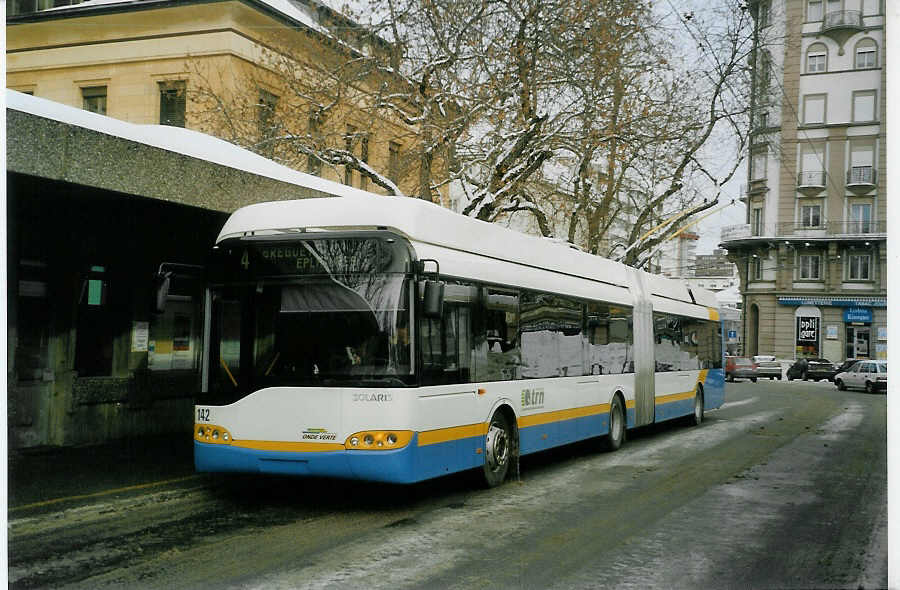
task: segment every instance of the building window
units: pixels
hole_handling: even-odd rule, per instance
[[[874,143],[870,140],[851,140],[850,152],[851,150],[850,169],[848,172],[847,184],[874,184]]]
[[[808,0],[807,9],[807,22],[815,22],[823,20],[823,4],[822,0]]]
[[[160,124],[178,127],[185,127],[186,95],[186,85],[184,81],[160,82]]]
[[[805,205],[801,207],[801,225],[805,228],[811,228],[820,227],[821,223],[821,205]]]
[[[258,135],[261,145],[263,153],[271,154],[273,150],[273,139],[276,134],[277,126],[275,122],[275,115],[279,98],[277,95],[260,88],[257,106],[257,117]]]
[[[758,18],[757,16],[758,27],[761,29],[769,25],[769,20],[770,4],[769,0],[761,0],[758,5]]]
[[[850,254],[848,257],[848,278],[852,280],[869,280],[870,278],[871,254]]]
[[[853,122],[867,122],[875,120],[876,92],[873,90],[867,90],[865,91],[857,91],[853,92]]]
[[[767,151],[760,151],[752,154],[751,163],[751,180],[761,180],[767,177]]]
[[[819,73],[827,71],[827,49],[824,44],[817,43],[810,46],[807,52],[807,73]]]
[[[848,233],[871,233],[872,206],[870,203],[857,203],[850,206],[850,217]]]
[[[826,122],[826,94],[817,94],[815,95],[806,95],[803,99],[803,109],[804,113],[803,120],[803,124],[821,124]]]
[[[825,157],[825,145],[806,142],[801,146],[801,172],[798,179],[798,186],[825,186],[825,181],[824,165]]]
[[[820,277],[820,257],[817,253],[816,255],[799,255],[800,267],[799,275],[800,279],[818,280]]]
[[[752,274],[753,280],[762,280],[763,275],[762,270],[762,259],[758,256],[752,257]]]
[[[401,146],[396,142],[391,141],[389,144],[389,151],[388,174],[389,178],[395,183],[398,182],[400,171],[400,152]]]
[[[772,59],[770,53],[763,49],[760,54],[757,76],[757,94],[761,96],[767,94],[771,83]]]
[[[762,231],[763,217],[762,215],[763,211],[761,207],[757,207],[752,210],[751,219],[751,231],[753,236],[758,236],[762,235]]]
[[[318,113],[311,113],[308,118],[308,133],[311,144],[311,148],[314,152],[317,148],[321,138],[320,133],[319,117]],[[322,168],[322,160],[312,152],[307,157],[307,172],[316,175],[320,175]]]
[[[352,156],[354,150],[353,145],[357,130],[355,126],[349,125],[348,124],[344,138],[345,146],[345,151]],[[353,169],[350,165],[345,165],[344,174],[344,184],[351,186],[353,185]]]
[[[369,160],[369,138],[367,134],[362,136],[360,144],[361,147],[360,152],[360,159],[363,164],[367,164]],[[368,182],[368,176],[364,174],[360,174],[360,188],[363,190],[367,190]]]
[[[876,67],[877,60],[876,45],[872,39],[863,39],[856,45],[855,62],[855,67],[858,69],[872,68]]]
[[[83,109],[90,112],[106,115],[107,111],[107,86],[94,86],[82,88]]]

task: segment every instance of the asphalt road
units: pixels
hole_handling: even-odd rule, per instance
[[[357,482],[252,477],[200,477],[169,488],[111,500],[99,499],[71,508],[11,519],[8,527],[11,588],[483,588],[879,588],[887,586],[887,499],[886,396],[836,390],[826,383],[763,382],[727,384],[727,403],[697,428],[675,423],[633,431],[619,452],[603,453],[591,442],[523,459],[520,479],[491,490],[480,489],[474,477],[455,476],[411,487],[375,486]]]

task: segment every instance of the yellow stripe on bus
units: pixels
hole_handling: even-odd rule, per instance
[[[695,395],[694,391],[687,391],[689,392],[684,392],[657,397],[655,401],[656,405],[659,405],[687,399],[692,399]]]
[[[655,404],[657,405],[690,399],[694,397],[696,388],[691,391],[683,392],[656,397]],[[698,385],[704,383],[708,374],[709,369],[704,369],[700,371],[698,378]]]
[[[425,431],[420,432],[418,438],[418,446],[423,446],[485,435],[488,427],[487,423],[476,423],[476,424]]]
[[[517,422],[518,428],[524,428],[589,416],[606,413],[610,408],[610,403],[541,413],[518,418]],[[420,432],[417,446],[423,446],[486,435],[489,423],[480,423]],[[634,400],[628,400],[625,407],[634,408]]]
[[[520,417],[518,420],[518,426],[522,428],[569,420],[577,418],[595,415],[608,412],[610,408],[610,404],[595,405],[568,409],[548,412]]]

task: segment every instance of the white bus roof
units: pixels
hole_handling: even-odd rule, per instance
[[[654,301],[654,308],[684,313],[687,305],[696,304],[704,308],[718,307],[714,295],[701,289],[689,290],[684,282],[646,273],[607,259],[585,253],[564,244],[525,234],[459,214],[423,200],[409,197],[356,196],[345,194],[341,196],[254,204],[240,209],[230,216],[216,242],[235,237],[308,231],[389,229],[407,237],[421,257],[439,259],[442,274],[499,281],[500,277],[491,275],[498,267],[489,261],[508,261],[532,269],[527,281],[532,287],[543,285],[546,291],[563,284],[553,285],[549,271],[566,275],[555,280],[567,283],[566,292],[591,297],[585,290],[592,290],[595,297],[622,303],[633,302],[633,293],[638,287],[636,273],[641,272],[644,286]],[[594,284],[578,284],[586,279]]]

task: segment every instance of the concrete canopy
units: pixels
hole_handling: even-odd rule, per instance
[[[131,124],[38,98],[7,90],[7,171],[53,180],[229,213],[243,206],[258,202],[328,196],[348,190],[358,194],[367,194],[286,167],[224,141],[193,131],[173,127]]]

